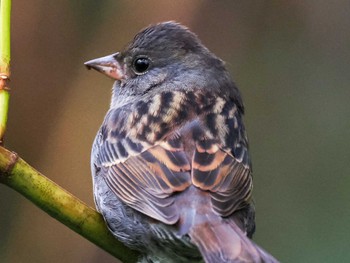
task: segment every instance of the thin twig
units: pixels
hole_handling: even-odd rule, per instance
[[[10,51],[10,24],[11,4],[11,0],[0,0],[0,30],[1,34],[0,39],[0,144],[3,145],[3,139],[6,129],[8,112],[9,98],[10,64],[11,55]]]

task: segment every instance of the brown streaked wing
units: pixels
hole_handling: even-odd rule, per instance
[[[104,141],[101,153],[101,162],[106,172],[105,180],[114,193],[125,203],[131,207],[155,219],[167,224],[172,224],[176,223],[179,217],[178,209],[174,201],[173,193],[179,191],[183,191],[191,184],[190,173],[190,164],[183,150],[180,139],[172,139],[172,143],[177,147],[172,147],[167,141],[163,141],[153,146],[147,145],[138,145],[135,141],[131,151],[126,139],[121,139],[116,142],[115,137],[112,144],[108,138]],[[122,152],[118,147],[123,146]],[[120,158],[120,152],[124,153]],[[180,140],[175,143],[174,140]],[[136,149],[140,149],[139,153]]]
[[[222,216],[228,216],[237,210],[247,205],[250,201],[252,186],[252,179],[250,169],[234,157],[232,155],[228,150],[223,150],[216,141],[208,139],[197,140],[192,165],[192,180],[194,185],[204,190],[207,190],[211,192],[212,204],[215,211]]]

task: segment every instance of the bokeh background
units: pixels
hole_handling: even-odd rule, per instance
[[[109,105],[112,81],[93,71],[86,71],[82,62],[120,50],[140,29],[149,24],[169,20],[176,20],[190,27],[202,40],[209,49],[225,60],[243,95],[247,111],[245,121],[250,139],[255,181],[254,193],[257,212],[257,231],[254,240],[283,262],[350,262],[350,256],[350,163],[349,133],[350,129],[350,1],[266,1],[120,1],[66,0],[58,1],[33,0],[29,1],[13,1],[12,22],[12,92],[6,145],[47,176],[92,206],[93,202],[89,163],[91,143]],[[0,185],[0,261],[6,263],[117,262],[116,260],[47,215],[21,196],[4,185]]]

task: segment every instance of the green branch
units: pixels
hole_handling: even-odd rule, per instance
[[[136,262],[139,255],[137,252],[133,251],[126,247],[120,242],[116,240],[108,230],[101,215],[78,199],[41,174],[14,153],[0,146],[0,182],[12,188],[27,198],[44,211],[71,229],[97,245],[125,263],[132,263]]]
[[[0,144],[2,144],[6,128],[8,112],[9,96],[10,65],[10,24],[11,4],[11,0],[0,0],[0,30],[1,34],[0,39]]]
[[[11,5],[11,1],[9,0],[1,0],[0,3],[0,16],[1,18],[0,25],[1,38],[0,49],[1,58],[7,66],[10,62],[10,23]]]

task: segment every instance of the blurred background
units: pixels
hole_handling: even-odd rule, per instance
[[[93,207],[92,190],[89,162],[92,141],[109,105],[112,81],[93,71],[87,71],[83,65],[85,61],[121,50],[141,28],[160,21],[175,20],[190,27],[208,48],[224,60],[243,94],[246,110],[245,121],[249,136],[254,172],[254,192],[257,214],[257,230],[254,240],[282,262],[349,262],[350,220],[350,149],[349,145],[350,127],[350,29],[350,1],[203,1],[116,1],[70,0],[55,1],[34,0],[30,1],[13,1],[12,20],[12,92],[6,146],[50,178]],[[11,189],[0,184],[0,258],[3,263],[119,262],[106,253],[53,219]]]

